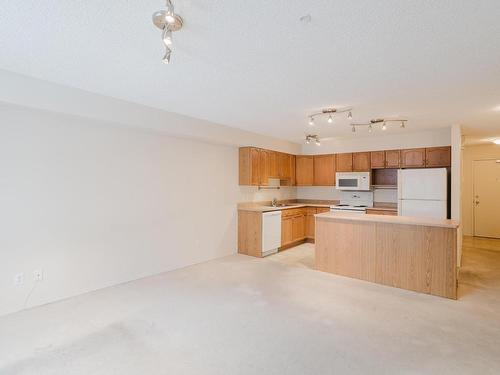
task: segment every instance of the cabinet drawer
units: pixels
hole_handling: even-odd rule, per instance
[[[282,217],[290,217],[304,214],[304,209],[300,208],[296,208],[298,209],[286,209],[282,210]]]

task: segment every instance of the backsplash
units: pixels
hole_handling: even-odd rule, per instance
[[[296,194],[298,199],[309,199],[332,200],[340,200],[341,195],[339,190],[335,189],[335,187],[317,187],[311,186],[309,187],[297,187],[297,191]],[[397,203],[397,189],[374,189],[374,202],[381,203]]]
[[[297,199],[297,187],[282,186],[278,189],[263,189],[259,190],[258,187],[252,186],[240,186],[240,190],[242,197],[242,202],[250,202],[271,201],[274,197],[278,200]],[[273,186],[278,186],[279,182],[280,181],[271,179],[270,180],[269,184]]]

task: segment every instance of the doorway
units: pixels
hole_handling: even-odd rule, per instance
[[[473,194],[474,236],[496,238],[500,238],[500,160],[475,160],[473,163]]]

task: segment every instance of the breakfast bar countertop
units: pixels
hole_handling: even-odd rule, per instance
[[[316,220],[341,220],[356,221],[375,222],[396,224],[425,226],[449,228],[458,228],[459,224],[457,221],[448,219],[427,218],[403,216],[388,216],[384,215],[362,214],[363,215],[341,212],[326,212],[326,213],[315,214]]]

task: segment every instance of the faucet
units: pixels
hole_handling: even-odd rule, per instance
[[[278,202],[276,198],[273,198],[271,204],[273,207],[277,207]]]

